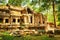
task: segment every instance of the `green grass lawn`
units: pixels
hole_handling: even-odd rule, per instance
[[[6,35],[2,36],[0,36],[0,40],[60,40],[60,38],[53,38],[55,37],[49,38],[49,37],[45,35],[39,36],[30,36],[30,35],[23,37],[17,37]]]
[[[0,34],[4,34],[1,36],[0,35],[0,40],[60,40],[60,38],[56,37],[58,38],[54,37],[51,37],[51,38],[46,35],[38,36],[34,35],[30,36],[32,35],[21,36],[23,37],[18,37],[10,36],[8,32],[2,32],[4,33],[0,33]]]

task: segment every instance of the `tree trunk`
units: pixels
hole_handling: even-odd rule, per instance
[[[55,9],[55,4],[54,0],[53,0],[52,4],[53,8],[53,12],[54,22],[54,26],[56,29],[56,20]]]

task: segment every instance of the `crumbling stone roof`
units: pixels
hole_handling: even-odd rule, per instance
[[[28,12],[28,13],[36,15],[40,15],[38,16],[42,15],[43,17],[43,14],[42,13],[38,13],[33,10],[32,9],[28,7],[23,7],[25,8],[18,6],[7,5],[9,4],[2,6],[0,4],[0,11],[3,12],[9,13],[13,11],[14,11],[12,14],[25,11],[24,13]]]
[[[22,7],[15,6],[9,5],[5,5],[7,6],[3,5],[5,6],[0,5],[0,9],[3,10],[9,10],[20,11],[25,9]]]

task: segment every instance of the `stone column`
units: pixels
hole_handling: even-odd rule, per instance
[[[32,22],[34,26],[34,15],[32,15]]]
[[[30,16],[28,16],[28,20],[30,24],[31,23]]]
[[[5,17],[3,20],[3,24],[5,24]]]
[[[13,22],[12,23],[13,19],[11,15],[10,16],[10,27],[14,27],[12,26]]]
[[[24,24],[26,28],[27,26],[27,16],[24,16]]]
[[[19,20],[19,25],[21,25],[21,22]],[[21,21],[20,17],[19,18]]]
[[[42,14],[40,17],[41,21],[40,19],[41,24],[43,24],[43,19]]]
[[[24,16],[24,21],[25,25],[27,22],[27,18],[28,17]]]
[[[16,18],[16,25],[18,22],[18,18]]]
[[[11,15],[10,18],[10,25],[12,25],[13,21],[12,23],[13,20]]]

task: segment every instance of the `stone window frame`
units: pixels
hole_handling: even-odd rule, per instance
[[[20,19],[16,19],[19,21],[16,22],[20,23]]]
[[[0,18],[1,19],[2,19],[1,21],[0,19],[1,22],[0,23],[4,23],[3,22],[3,18]]]
[[[16,19],[14,17],[12,20],[13,23],[16,23]]]
[[[9,23],[9,19],[5,19],[5,23]]]

